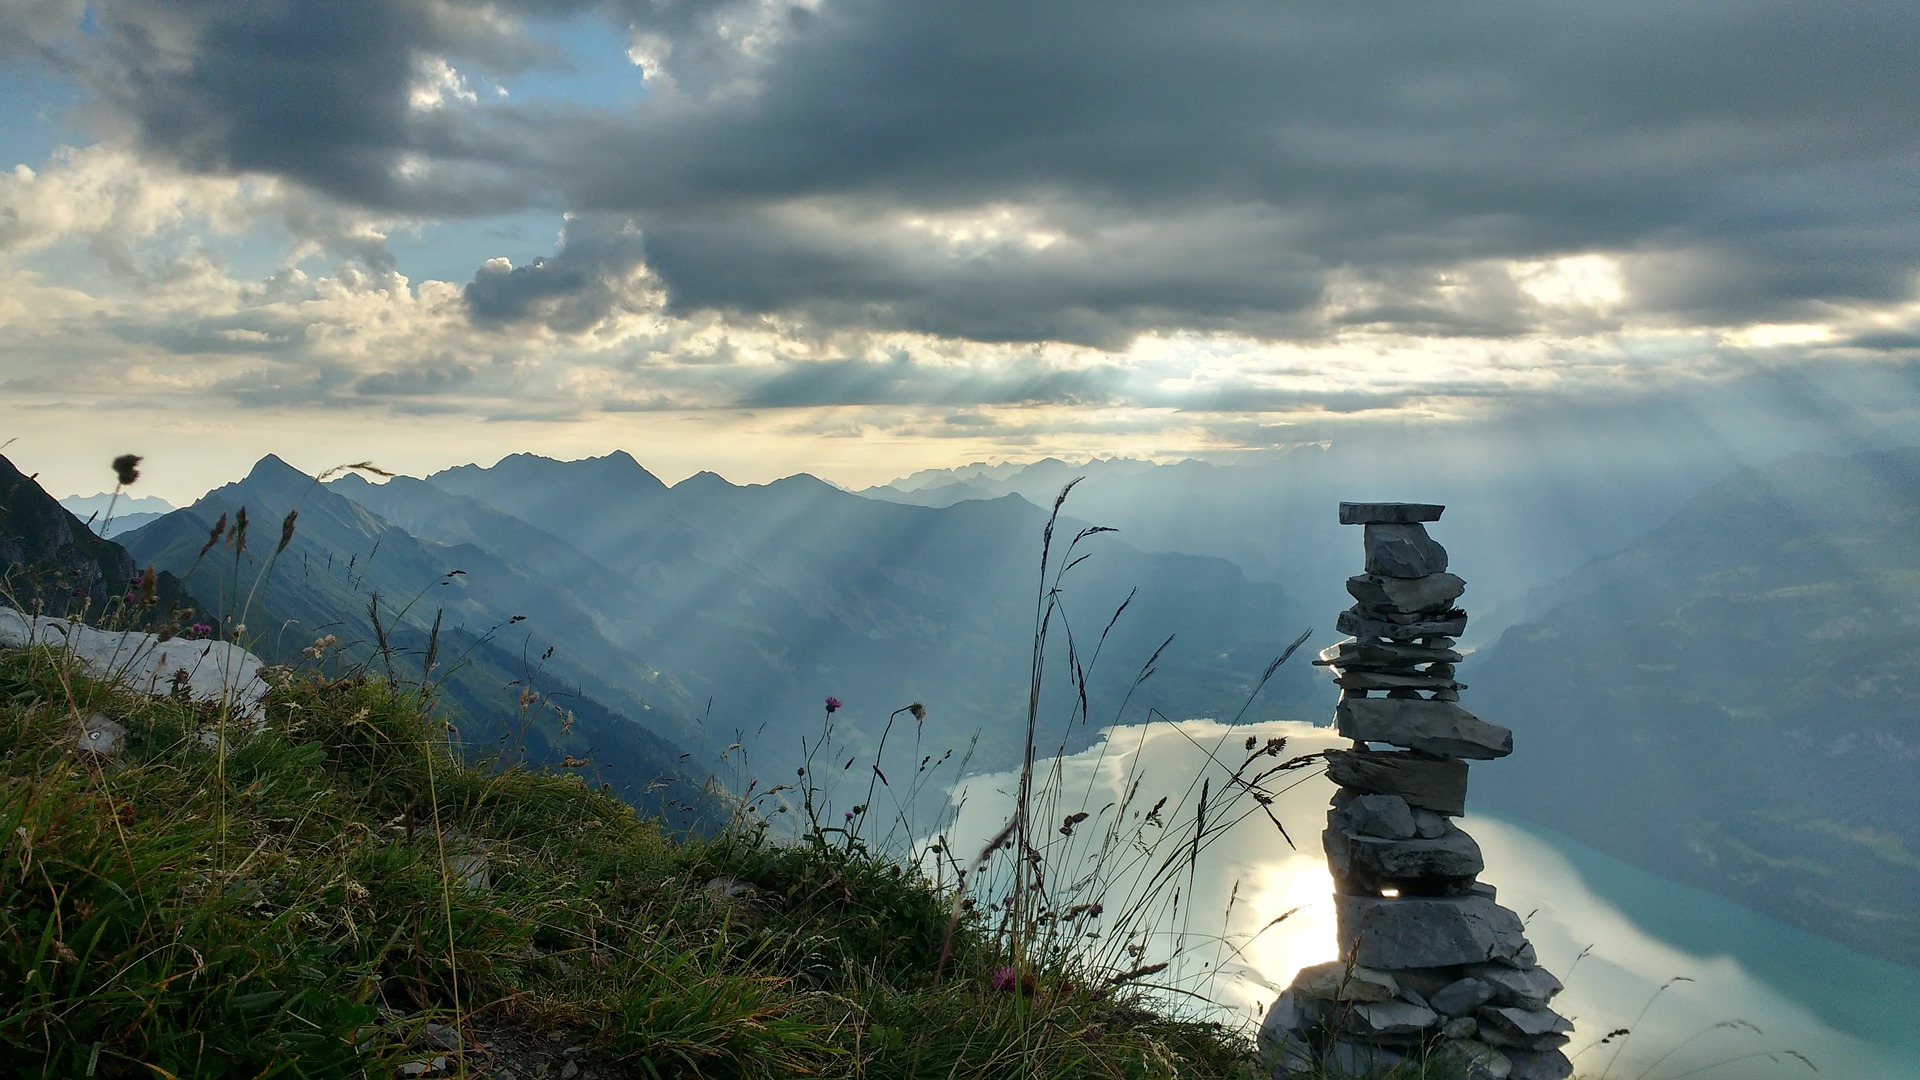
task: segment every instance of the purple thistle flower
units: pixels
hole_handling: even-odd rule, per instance
[[[1017,984],[1017,979],[1014,969],[1010,966],[1001,966],[992,976],[992,988],[999,992],[1011,992]]]
[[[852,811],[847,811],[844,816],[846,821],[851,822],[855,816]]]
[[[843,703],[837,697],[829,696],[825,698],[825,708],[827,713],[832,714],[841,708]]]

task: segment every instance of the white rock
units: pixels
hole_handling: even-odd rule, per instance
[[[171,693],[178,672],[185,671],[184,689],[192,701],[221,703],[235,720],[258,721],[259,704],[270,688],[261,676],[262,662],[247,650],[228,642],[174,638],[164,641],[149,633],[99,630],[81,623],[43,616],[30,618],[9,607],[0,606],[0,647],[18,647],[36,644],[56,647],[74,656],[88,675],[142,693],[164,697]]]

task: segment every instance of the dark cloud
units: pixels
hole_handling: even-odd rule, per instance
[[[649,98],[619,110],[526,101],[422,110],[408,104],[425,55],[496,73],[561,62],[536,42],[453,0],[344,0],[338,3],[108,0],[87,68],[103,109],[150,150],[194,169],[279,174],[354,205],[445,218],[564,204],[587,215],[555,256],[504,275],[484,268],[468,290],[475,320],[580,329],[618,308],[616,279],[639,240],[587,250],[634,223],[674,308],[777,314],[825,324],[902,328],[984,341],[1073,340],[1107,347],[1147,328],[1198,328],[1302,339],[1333,330],[1319,315],[1325,285],[1339,273],[1386,283],[1385,295],[1345,320],[1424,333],[1514,334],[1548,317],[1520,294],[1488,295],[1482,308],[1436,303],[1417,285],[1448,266],[1604,250],[1642,256],[1627,284],[1630,305],[1676,318],[1713,322],[1796,317],[1822,302],[1883,302],[1911,294],[1920,253],[1920,71],[1912,4],[1629,0],[1579,5],[1470,0],[1455,4],[1311,5],[1268,0],[1208,3],[825,0],[816,11],[752,3],[498,4],[529,19],[591,15],[615,33],[653,34],[668,47]],[[961,240],[913,220],[962,221],[1015,207],[1012,232]]]
[[[367,396],[413,396],[445,393],[459,388],[472,382],[474,373],[471,367],[457,364],[421,365],[402,370],[371,373],[356,380],[353,387],[355,392]]]
[[[463,291],[467,306],[475,322],[496,326],[537,321],[560,333],[577,333],[593,328],[632,299],[636,284],[633,277],[644,268],[645,256],[640,235],[629,221],[590,215],[567,220],[557,254],[516,267],[497,261],[483,266]]]

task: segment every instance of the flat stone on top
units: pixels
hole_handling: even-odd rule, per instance
[[[1435,878],[1472,878],[1484,869],[1484,860],[1478,845],[1468,833],[1457,829],[1447,836],[1436,839],[1388,839],[1364,836],[1347,836],[1349,866],[1377,879],[1392,881],[1405,881]]]
[[[1462,611],[1452,611],[1439,616],[1409,616],[1413,621],[1405,623],[1371,617],[1357,606],[1339,612],[1336,621],[1336,630],[1363,639],[1386,639],[1398,641],[1436,637],[1457,638],[1463,633],[1467,622],[1467,615]]]
[[[1481,759],[1505,757],[1513,751],[1511,730],[1486,722],[1454,702],[1379,698],[1342,697],[1335,714],[1340,735],[1357,741],[1387,743],[1437,756]]]
[[[1349,578],[1346,584],[1348,592],[1359,604],[1362,611],[1376,618],[1383,614],[1438,614],[1448,612],[1465,590],[1465,581],[1458,576],[1448,573],[1436,573],[1417,578],[1397,578],[1374,574],[1359,575]]]
[[[1450,816],[1463,815],[1467,784],[1467,764],[1457,759],[1434,759],[1407,752],[1390,752],[1330,750],[1326,752],[1327,774],[1338,785],[1364,793],[1399,795],[1412,807],[1429,809]]]
[[[1463,658],[1462,654],[1452,649],[1428,647],[1397,642],[1362,642],[1351,640],[1342,642],[1321,651],[1315,664],[1319,666],[1339,666],[1343,668],[1365,667],[1376,670],[1398,666],[1410,666],[1428,663],[1459,663]]]
[[[1425,523],[1439,520],[1446,506],[1440,504],[1370,502],[1339,502],[1339,523],[1345,525]]]
[[[1395,898],[1335,894],[1340,955],[1366,967],[1389,971],[1402,968],[1435,967],[1515,958],[1527,944],[1522,922],[1515,913],[1482,896]]]

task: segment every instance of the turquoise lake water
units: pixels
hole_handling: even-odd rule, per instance
[[[1816,1076],[1849,1080],[1920,1080],[1920,971],[1864,956],[1710,894],[1647,873],[1548,830],[1481,814],[1460,822],[1480,841],[1500,901],[1524,917],[1542,963],[1568,985],[1554,1005],[1577,1024],[1571,1052],[1581,1077],[1629,1080],[1773,1080]],[[1331,785],[1322,775],[1304,775],[1269,806],[1299,847],[1289,848],[1263,814],[1253,813],[1211,844],[1195,872],[1184,915],[1140,939],[1138,961],[1169,960],[1164,980],[1217,1001],[1224,1018],[1256,1018],[1300,966],[1335,958],[1331,886],[1318,845]],[[1167,829],[1133,825],[1143,857],[1052,868],[1059,881],[1089,874],[1088,899],[1127,895],[1126,866],[1152,866],[1191,820],[1201,777],[1218,785],[1244,758],[1244,738],[1286,737],[1288,755],[1347,745],[1328,729],[1293,721],[1229,727],[1208,720],[1113,729],[1102,744],[1061,762],[1057,787],[1072,796],[1048,808],[1049,815],[1084,807],[1099,825],[1139,783],[1134,812],[1165,793]],[[971,778],[954,787],[958,815],[948,833],[956,850],[970,850],[1004,826],[1015,777],[999,774]],[[1632,1034],[1603,1044],[1601,1036],[1623,1026]],[[1212,814],[1227,809],[1217,787]]]

